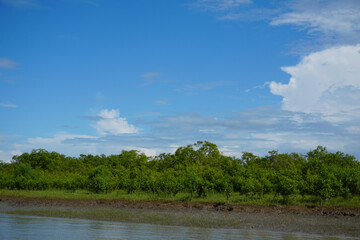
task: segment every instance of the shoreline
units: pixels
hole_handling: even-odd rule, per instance
[[[111,221],[143,223],[197,227],[247,229],[282,232],[295,232],[328,236],[351,237],[360,237],[360,209],[324,207],[276,206],[240,205],[232,205],[220,203],[213,204],[205,203],[155,202],[112,200],[79,200],[57,199],[31,198],[4,196],[0,196],[0,213],[4,213],[28,215],[56,217],[77,218]]]

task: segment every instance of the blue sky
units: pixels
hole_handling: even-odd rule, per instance
[[[136,149],[149,155],[175,151],[177,147],[204,140],[216,143],[224,154],[238,157],[245,151],[264,156],[270,150],[305,153],[319,145],[325,146],[331,151],[342,151],[360,157],[360,23],[360,1],[311,0],[269,1],[245,0],[195,0],[173,1],[148,0],[138,1],[64,0],[51,1],[39,0],[0,0],[0,160],[10,161],[12,156],[40,148],[73,156],[81,154],[116,154],[123,150]]]

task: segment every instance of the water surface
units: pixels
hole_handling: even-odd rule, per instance
[[[56,218],[14,215],[4,214],[0,213],[0,240],[8,240],[25,239],[30,240],[67,239],[74,239],[78,240],[85,239],[97,239],[101,240],[116,239],[149,239],[153,240],[160,239],[245,239],[270,239],[275,240],[282,239],[286,240],[305,239],[333,240],[340,239],[355,239],[351,238],[327,237],[315,235],[286,233],[250,230],[228,229],[219,229],[199,228],[145,224],[131,223],[113,222],[78,219]]]

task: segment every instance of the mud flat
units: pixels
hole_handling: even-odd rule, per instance
[[[113,221],[144,223],[200,227],[248,229],[285,232],[296,232],[325,235],[330,236],[353,237],[360,237],[360,209],[352,209],[306,206],[307,207],[289,206],[275,206],[237,205],[230,205],[222,203],[208,204],[183,203],[175,202],[133,202],[118,200],[76,200],[54,199],[30,198],[0,196],[0,213],[7,213],[29,215],[74,218],[80,218]]]

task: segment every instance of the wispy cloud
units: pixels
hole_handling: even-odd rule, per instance
[[[229,83],[231,82],[223,81],[210,81],[212,82],[207,82],[192,84],[185,84],[184,86],[174,89],[179,92],[184,92],[188,93],[195,94],[199,91],[208,91],[218,87],[219,87],[231,84]]]
[[[270,82],[266,82],[261,85],[258,85],[254,86],[251,88],[245,90],[246,93],[247,91],[247,93],[254,89],[263,89],[269,86],[270,84]]]
[[[3,3],[14,7],[25,8],[39,7],[40,5],[40,3],[36,0],[1,0]]]
[[[253,21],[270,20],[272,19],[279,14],[283,10],[274,8],[275,9],[258,8],[254,8],[238,11],[231,11],[217,18],[220,20],[237,21]]]
[[[148,72],[140,75],[141,77],[146,79],[151,78],[153,78],[161,76],[161,73],[157,72]]]
[[[259,7],[256,3],[243,5],[241,2],[231,1],[199,1],[194,2],[200,7],[207,9],[219,10],[216,17],[220,20],[254,21],[263,20],[274,26],[288,25],[291,26],[297,26],[299,31],[305,31],[312,36],[312,44],[314,44],[314,35],[318,44],[324,45],[329,44],[354,44],[359,43],[360,35],[360,2],[357,0],[345,0],[341,1],[333,0],[294,0],[269,2],[267,8]]]
[[[323,120],[320,115],[279,110],[275,108],[259,108],[236,113],[231,116],[224,118],[218,118],[215,116],[203,116],[193,113],[171,116],[163,116],[158,121],[148,122],[153,128],[151,136],[156,137],[172,136],[175,140],[169,142],[176,144],[204,139],[214,142],[222,146],[240,146],[240,148],[231,150],[241,156],[241,151],[253,151],[259,154],[265,154],[267,151],[275,149],[288,152],[293,151],[305,152],[319,145],[327,146],[331,150],[342,150],[360,156],[360,152],[353,148],[352,144],[356,143],[360,144],[360,138],[357,133],[349,130],[350,125],[354,129],[360,129],[360,123],[357,121],[347,121],[345,125],[341,125]]]
[[[143,80],[144,81],[140,84],[138,85],[141,87],[147,86],[156,83],[165,83],[174,82],[171,80],[161,78],[162,74],[159,72],[148,72],[146,73],[140,75],[140,76]]]
[[[163,106],[170,105],[168,103],[168,99],[164,98],[166,99],[160,99],[156,100],[152,103],[154,103],[154,105]]]
[[[45,149],[49,151],[57,151],[64,154],[68,154],[74,156],[74,153],[77,154],[83,153],[94,154],[96,153],[96,144],[93,142],[96,141],[97,137],[85,135],[77,134],[62,133],[58,133],[51,137],[43,137],[29,138],[24,141],[15,143],[8,146],[7,156],[12,155],[19,155],[25,152],[29,152],[34,149]],[[79,141],[80,138],[82,142],[78,144],[72,144],[71,141]],[[8,158],[3,160],[9,160]]]
[[[8,79],[4,79],[3,82],[10,84],[14,84],[17,83],[13,80]]]
[[[9,69],[16,69],[18,66],[20,64],[10,59],[6,58],[0,58],[0,68]]]
[[[330,0],[323,1],[317,0],[298,0],[290,2],[288,11],[274,18],[271,22],[272,25],[295,25],[308,30],[311,32],[319,32],[328,35],[344,36],[345,35],[349,36],[355,34],[360,37],[360,2],[356,0],[342,0],[344,1]]]
[[[0,103],[1,108],[2,107],[9,108],[17,108],[18,106],[14,104],[10,103]]]
[[[9,84],[14,84],[18,82],[16,81],[23,79],[24,77],[20,75],[11,75],[5,74],[1,72],[0,73],[0,79],[1,81]]]
[[[192,5],[206,10],[210,10],[219,11],[240,7],[238,6],[245,4],[250,4],[253,2],[250,0],[198,0]]]

